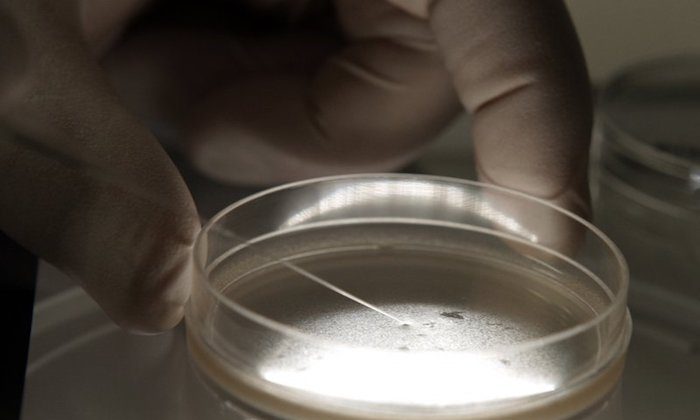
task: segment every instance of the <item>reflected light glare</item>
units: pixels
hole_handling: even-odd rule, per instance
[[[698,168],[693,168],[690,173],[690,179],[691,189],[694,191],[700,190],[700,167],[696,167]]]
[[[535,395],[554,390],[555,386],[543,378],[535,378],[501,361],[477,355],[454,352],[423,351],[419,352],[395,352],[365,349],[338,349],[312,361],[310,357],[303,364],[273,368],[269,367],[261,373],[266,380],[287,387],[325,396],[366,402],[431,406],[444,406],[486,402]]]
[[[514,233],[521,237],[526,238],[529,242],[538,243],[539,239],[537,235],[525,228],[513,218],[507,215],[503,212],[495,208],[489,203],[485,201],[478,202],[478,206],[480,215],[495,224],[499,227],[509,232]]]
[[[382,205],[390,204],[391,200],[382,200],[393,196],[397,197],[397,204],[402,200],[419,199],[439,203],[444,206],[446,211],[459,212],[465,212],[490,221],[499,228],[535,243],[539,241],[538,236],[523,226],[514,218],[507,214],[502,210],[496,208],[483,198],[478,195],[453,186],[445,186],[424,181],[406,180],[404,181],[385,181],[361,182],[341,187],[324,196],[316,203],[298,211],[290,216],[280,227],[288,228],[319,219],[333,212],[353,207],[373,204]],[[415,214],[395,214],[396,218],[405,217],[418,218],[431,215],[425,214],[426,206],[417,206],[410,212]]]

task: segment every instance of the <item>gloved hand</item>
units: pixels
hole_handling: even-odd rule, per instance
[[[1,200],[0,227],[19,242],[73,275],[116,321],[128,328],[149,331],[173,326],[181,316],[188,289],[187,254],[197,227],[195,210],[182,181],[152,136],[125,107],[165,135],[183,142],[192,161],[203,172],[224,182],[264,185],[325,174],[393,170],[407,163],[463,106],[472,114],[478,173],[486,181],[523,191],[586,215],[588,205],[586,174],[591,118],[589,87],[582,55],[564,5],[560,1],[478,0],[334,0],[337,25],[324,24],[325,13],[314,14],[317,1],[249,0],[245,2],[280,19],[285,29],[264,35],[252,24],[196,24],[158,20],[153,26],[141,25],[118,46],[112,41],[147,1],[102,2],[95,0],[56,3],[46,0],[9,0],[0,5],[0,56],[11,58],[0,63],[0,122],[15,132],[103,170],[109,177],[96,177],[15,143],[0,142]],[[96,61],[100,55],[121,100],[117,100]],[[321,36],[319,31],[339,29],[340,36]],[[566,225],[553,230],[567,238]]]
[[[6,0],[0,2],[0,124],[15,139],[0,137],[0,228],[23,246],[57,266],[76,279],[118,324],[130,330],[152,332],[175,326],[181,318],[189,290],[190,248],[199,226],[198,216],[189,193],[177,170],[152,134],[121,105],[83,37],[92,32],[82,22],[83,6],[74,1]],[[121,9],[131,2],[116,1],[102,4],[116,7],[105,19],[125,18],[128,13]]]

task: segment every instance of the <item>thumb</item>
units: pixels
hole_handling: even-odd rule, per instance
[[[17,65],[0,67],[0,84],[0,125],[11,133],[0,136],[0,202],[0,228],[19,243],[65,271],[80,283],[116,322],[128,329],[149,332],[172,327],[180,320],[189,291],[189,249],[198,226],[196,212],[190,196],[177,171],[154,137],[118,103],[73,23],[73,11],[39,1],[8,1],[0,5],[0,19],[10,23],[0,28],[0,38],[15,39],[13,43],[0,43],[0,55],[18,60]]]

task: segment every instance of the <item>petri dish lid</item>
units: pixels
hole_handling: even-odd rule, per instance
[[[591,225],[576,216],[540,200],[500,188],[470,181],[418,175],[360,174],[303,181],[272,189],[238,202],[214,217],[204,228],[195,246],[197,273],[186,317],[193,360],[216,389],[264,412],[302,418],[341,416],[345,418],[419,418],[427,416],[445,418],[508,418],[554,406],[585,389],[605,390],[595,378],[615,364],[626,345],[630,328],[625,307],[627,268],[613,244]],[[571,258],[541,244],[552,243],[545,230],[530,224],[535,220],[549,223],[562,217],[587,232]],[[280,258],[298,264],[319,278],[376,306],[339,298],[337,291],[323,289],[296,270],[274,270]],[[577,309],[539,287],[562,282],[586,311],[579,319]],[[518,270],[528,267],[553,274],[541,283]],[[517,246],[537,247],[538,253],[519,252]],[[586,284],[595,287],[577,292],[573,288]]]
[[[38,302],[35,307],[30,347],[24,389],[22,420],[119,420],[127,418],[133,420],[150,420],[154,419],[187,420],[196,419],[223,420],[252,419],[251,413],[221,401],[202,383],[189,362],[184,333],[184,325],[164,334],[149,336],[133,335],[119,329],[81,288],[74,287]]]
[[[652,171],[667,184],[682,189],[684,193],[689,193],[697,199],[700,195],[700,56],[679,56],[658,59],[632,66],[620,72],[605,88],[601,100],[601,117],[605,128],[612,131],[612,135],[605,137],[621,155],[648,170]]]

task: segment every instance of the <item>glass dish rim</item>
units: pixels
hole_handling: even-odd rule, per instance
[[[609,128],[617,134],[612,140],[607,140],[625,149],[630,157],[642,164],[670,176],[686,180],[700,172],[700,166],[690,160],[656,148],[640,137],[623,128],[615,117],[610,113],[608,108],[613,99],[619,95],[619,90],[635,77],[646,72],[663,72],[664,67],[680,65],[684,66],[691,65],[700,69],[700,54],[679,54],[653,58],[625,66],[614,74],[610,80],[605,83],[599,96],[599,105],[597,113],[603,126]]]
[[[620,287],[614,298],[606,308],[594,317],[584,322],[553,333],[491,350],[484,355],[499,355],[522,352],[560,342],[586,331],[601,323],[626,304],[629,285],[629,274],[627,264],[620,250],[606,235],[591,223],[575,214],[539,198],[500,186],[469,180],[433,175],[385,173],[363,173],[359,174],[338,175],[313,178],[284,184],[258,192],[235,202],[221,210],[204,225],[196,238],[193,249],[195,271],[194,281],[203,283],[205,290],[213,296],[218,304],[222,304],[250,321],[283,335],[322,345],[349,346],[345,344],[315,336],[283,323],[276,321],[236,303],[214,288],[208,280],[205,266],[198,251],[204,238],[214,224],[238,207],[265,196],[281,191],[308,185],[335,181],[352,180],[368,180],[373,181],[392,179],[399,181],[411,180],[432,181],[465,185],[485,189],[489,189],[548,207],[579,223],[602,241],[620,267]],[[481,228],[486,233],[516,241],[545,251],[565,260],[571,260],[556,251],[503,232]],[[625,321],[627,311],[621,311],[621,322]],[[476,352],[455,350],[450,352],[476,354]],[[356,346],[377,351],[384,350],[371,347]],[[475,228],[471,225],[460,224],[468,228]],[[242,238],[248,240],[256,238]]]

